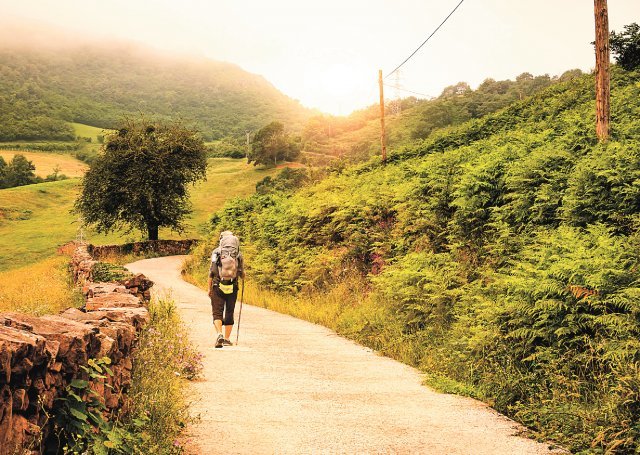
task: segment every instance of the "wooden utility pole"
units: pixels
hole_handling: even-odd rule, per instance
[[[596,63],[595,73],[596,87],[596,133],[600,142],[606,142],[609,136],[610,126],[610,76],[609,72],[610,60],[609,35],[607,0],[594,0],[595,26],[595,41]]]
[[[381,135],[382,162],[385,163],[386,161],[386,140],[385,123],[384,114],[385,116],[384,98],[383,81],[382,70],[379,70],[379,78],[380,106]]]

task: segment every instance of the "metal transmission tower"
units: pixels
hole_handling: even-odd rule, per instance
[[[398,69],[395,73],[395,79],[394,102],[392,106],[392,111],[394,115],[399,115],[401,112],[401,96],[400,89],[401,91],[400,80],[400,70]]]
[[[383,86],[383,76],[382,70],[379,70],[379,76],[378,80],[379,84],[380,111],[381,134],[380,138],[381,142],[381,149],[382,163],[384,164],[386,161],[386,141],[385,118],[384,91]]]

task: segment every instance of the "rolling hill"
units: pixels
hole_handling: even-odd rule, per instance
[[[246,130],[255,130],[276,119],[295,129],[300,129],[312,112],[280,92],[263,77],[249,73],[233,64],[193,57],[161,55],[149,49],[129,44],[100,45],[96,44],[65,44],[58,47],[30,47],[15,38],[0,45],[0,141],[33,140],[74,140],[75,134],[68,122],[75,122],[100,128],[110,128],[124,114],[137,115],[141,112],[162,118],[180,118],[198,128],[207,140],[244,135]]]

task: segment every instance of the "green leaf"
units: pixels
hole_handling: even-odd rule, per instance
[[[71,387],[78,389],[85,389],[88,387],[89,383],[88,381],[78,379],[74,379],[70,384]]]
[[[69,398],[73,398],[76,402],[83,402],[82,398],[71,390],[68,390],[68,396]],[[62,399],[60,400],[65,400],[63,399]]]
[[[74,417],[79,420],[85,422],[87,421],[87,415],[84,413],[75,408],[71,407],[70,409],[69,407],[69,411],[73,416]]]

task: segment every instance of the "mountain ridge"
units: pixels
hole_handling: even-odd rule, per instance
[[[172,54],[168,56],[147,47],[119,42],[114,45],[79,44],[66,43],[61,46],[35,49],[15,42],[0,46],[0,141],[44,139],[71,140],[73,135],[63,122],[76,122],[104,128],[114,127],[121,116],[142,113],[161,118],[181,118],[201,131],[206,140],[231,136],[242,137],[246,131],[256,130],[272,120],[280,120],[292,129],[299,129],[314,112],[281,92],[263,76],[250,73],[235,64],[195,56]]]

